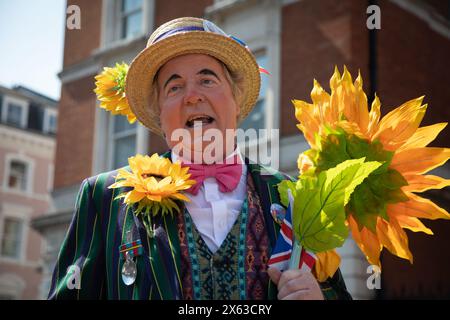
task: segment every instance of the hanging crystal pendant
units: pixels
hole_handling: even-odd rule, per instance
[[[136,264],[130,254],[130,252],[125,252],[126,259],[125,263],[124,263],[121,271],[122,275],[122,279],[124,283],[128,286],[134,283],[136,279],[137,273],[137,269]],[[130,243],[132,240],[132,235],[131,230],[127,230],[126,237],[127,243]]]
[[[126,260],[122,268],[122,279],[126,286],[130,285],[134,283],[136,279],[137,273],[136,263],[133,260],[129,255],[127,251],[126,256]]]

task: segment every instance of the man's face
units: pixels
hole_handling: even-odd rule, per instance
[[[208,129],[217,129],[221,134],[224,142],[221,151],[225,152],[225,137],[226,129],[236,129],[239,108],[233,96],[231,86],[226,77],[224,69],[221,63],[213,57],[202,54],[187,54],[171,59],[160,69],[158,78],[160,117],[162,130],[165,134],[167,143],[170,148],[174,148],[176,144],[180,142],[179,138],[171,139],[174,130],[182,128],[188,131],[190,136],[194,138],[194,129],[199,133],[201,127],[203,134]],[[210,142],[195,143],[192,139],[186,146],[193,151],[203,150]],[[229,145],[234,141],[227,141]]]

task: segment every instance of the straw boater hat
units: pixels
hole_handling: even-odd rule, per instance
[[[253,55],[243,42],[233,37],[227,35],[218,27],[210,21],[198,18],[184,17],[167,22],[155,30],[148,40],[147,47],[139,53],[130,66],[126,81],[126,95],[130,106],[139,121],[155,133],[162,135],[159,117],[159,108],[152,96],[153,92],[154,78],[160,68],[169,60],[180,55],[192,53],[200,53],[212,56],[223,62],[231,72],[240,74],[242,78],[242,85],[244,89],[242,103],[240,107],[240,120],[242,121],[252,110],[258,98],[260,87],[260,78],[259,67]]]

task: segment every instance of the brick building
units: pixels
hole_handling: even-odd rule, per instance
[[[52,186],[54,168],[53,164],[56,141],[55,137],[57,118],[57,102],[45,96],[23,87],[16,87],[11,89],[0,86],[0,299],[38,299],[46,289],[42,287],[42,273],[41,256],[46,254],[41,235],[31,228],[30,221],[48,212],[50,201],[49,192]]]
[[[367,15],[366,8],[375,1],[291,0],[200,0],[192,1],[170,0],[111,0],[107,1],[69,0],[68,4],[78,5],[81,10],[81,30],[66,30],[63,69],[60,75],[62,85],[53,195],[53,211],[39,221],[39,229],[47,236],[56,232],[61,236],[69,223],[76,193],[83,178],[124,165],[127,157],[136,153],[151,153],[165,151],[165,142],[140,126],[127,124],[124,119],[114,118],[96,106],[96,100],[93,92],[95,75],[105,67],[121,61],[129,62],[145,47],[147,38],[156,27],[169,20],[181,16],[205,17],[215,22],[228,33],[237,36],[245,42],[255,54],[259,63],[272,73],[270,77],[263,76],[263,85],[257,106],[244,125],[257,128],[280,128],[280,169],[287,172],[295,172],[297,155],[308,147],[297,129],[291,99],[308,100],[314,77],[327,89],[334,66],[346,65],[354,75],[360,69],[369,98],[376,92],[381,98],[384,114],[404,101],[426,94],[426,101],[431,105],[423,124],[448,121],[450,112],[445,103],[450,100],[448,62],[450,50],[449,1],[385,0],[376,2],[381,10],[381,30],[369,30],[366,26]],[[387,255],[383,256],[382,290],[367,290],[367,265],[352,241],[339,250],[343,259],[342,270],[350,291],[357,298],[436,297],[450,297],[450,276],[442,271],[449,268],[449,254],[443,251],[444,235],[450,231],[450,223],[440,221],[430,224],[436,231],[434,238],[410,233],[412,250],[416,255],[416,264],[412,267],[407,263]],[[429,195],[448,208],[449,202],[448,189]],[[444,146],[450,136],[448,129],[437,140],[436,145]],[[439,174],[450,177],[448,164]]]

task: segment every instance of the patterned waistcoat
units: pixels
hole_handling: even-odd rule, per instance
[[[250,174],[247,174],[247,196],[243,204],[242,209],[232,228],[217,251],[212,253],[198,232],[187,210],[184,211],[184,215],[179,215],[177,221],[181,252],[181,272],[183,299],[245,300],[267,299],[269,279],[267,272],[267,263],[271,250],[259,197],[256,191]]]

